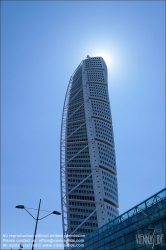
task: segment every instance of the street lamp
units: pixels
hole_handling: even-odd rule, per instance
[[[35,228],[33,241],[32,246],[32,250],[34,250],[34,247],[36,234],[38,222],[38,220],[41,220],[45,218],[46,217],[47,217],[52,214],[61,215],[61,213],[57,211],[52,211],[40,210],[41,200],[40,198],[39,205],[38,209],[35,210],[38,210],[37,217],[36,219],[27,209],[34,209],[32,208],[28,208],[23,205],[17,205],[15,208],[27,210],[25,211],[28,212],[31,216],[32,218],[36,220],[36,223]],[[47,215],[39,219],[39,211],[41,211],[52,212]]]

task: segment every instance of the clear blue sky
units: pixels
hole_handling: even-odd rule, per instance
[[[22,204],[28,207],[38,207],[39,198],[42,199],[41,209],[52,210],[61,210],[60,192],[60,139],[61,119],[64,99],[69,79],[77,66],[87,55],[94,56],[105,54],[111,59],[108,68],[109,91],[114,130],[118,176],[119,198],[119,208],[120,214],[165,187],[165,64],[165,1],[108,1],[104,2],[94,1],[90,2],[26,1],[3,1],[1,12],[2,79],[2,234],[34,234],[34,221],[25,211],[15,209],[15,205]],[[39,222],[37,234],[62,234],[62,227],[61,216],[53,215]],[[36,211],[32,211],[35,216]]]

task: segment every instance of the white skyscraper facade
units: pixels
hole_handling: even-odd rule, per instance
[[[87,59],[83,60],[77,68],[71,77],[68,86],[65,99],[62,118],[61,137],[61,195],[62,209],[63,231],[65,239],[70,235],[82,234],[84,235],[95,230],[108,222],[118,216],[118,198],[117,175],[114,142],[113,130],[108,90],[107,67],[105,62],[102,57],[91,57],[87,56]]]

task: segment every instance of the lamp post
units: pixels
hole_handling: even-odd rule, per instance
[[[40,210],[41,200],[40,198],[39,205],[39,206],[37,210],[38,210],[37,217],[36,219],[27,209],[34,209],[32,208],[28,208],[23,205],[17,205],[15,208],[27,210],[25,211],[30,214],[32,218],[36,220],[36,222],[34,234],[32,245],[32,250],[34,250],[35,239],[37,230],[38,221],[44,219],[46,217],[47,217],[52,214],[61,215],[61,213],[57,211],[52,211]],[[39,218],[39,211],[41,211],[52,212],[47,215],[41,218]]]

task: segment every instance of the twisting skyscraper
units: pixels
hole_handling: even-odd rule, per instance
[[[102,57],[91,57],[87,56],[87,59],[83,60],[77,68],[71,77],[69,83],[65,99],[62,118],[61,137],[61,193],[63,225],[63,232],[65,238],[67,235],[86,234],[100,227],[117,216],[118,216],[118,201],[117,178],[113,131],[108,90],[107,71],[107,67]]]

